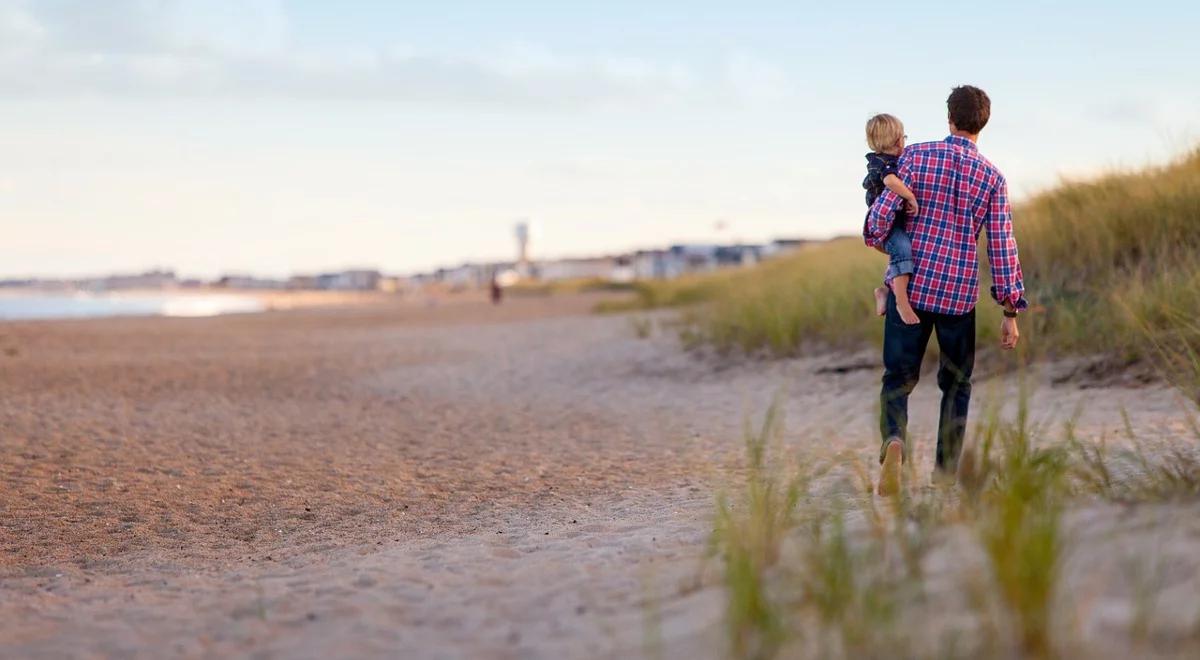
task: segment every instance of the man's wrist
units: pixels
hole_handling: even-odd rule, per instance
[[[1005,318],[1009,318],[1014,319],[1018,317],[1018,312],[1014,309],[1006,306],[1003,310],[1003,314]]]

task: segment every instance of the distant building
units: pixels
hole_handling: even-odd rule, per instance
[[[245,290],[277,290],[286,288],[286,282],[280,280],[260,278],[251,275],[231,274],[220,277],[213,285],[222,288]]]
[[[434,274],[434,280],[455,290],[482,287],[490,282],[492,268],[485,264],[464,264],[457,267],[439,269]]]
[[[99,278],[80,280],[75,284],[82,289],[96,291],[163,289],[174,288],[178,284],[174,271],[170,270],[152,270],[143,273],[135,274],[116,274]]]
[[[32,279],[7,279],[3,280],[0,280],[0,288],[28,288],[37,286],[43,284],[43,281]]]
[[[377,270],[358,269],[332,273],[319,274],[315,278],[316,289],[326,290],[369,291],[378,290],[382,274]]]
[[[805,239],[775,239],[763,247],[761,256],[764,258],[772,257],[794,251],[811,242]]]
[[[310,275],[293,275],[288,280],[285,287],[290,290],[313,290],[317,289],[317,277]]]
[[[670,257],[676,272],[675,276],[684,274],[708,272],[716,269],[718,265],[717,256],[718,245],[696,245],[680,244],[669,247]]]
[[[669,279],[677,277],[688,271],[689,255],[682,249],[639,250],[630,257],[634,279]]]
[[[721,246],[716,249],[714,256],[718,267],[737,266],[751,266],[756,264],[761,260],[764,247],[757,245],[733,245],[731,246]]]
[[[538,262],[536,269],[538,278],[545,281],[556,281],[576,279],[600,279],[609,280],[613,279],[619,267],[618,259],[611,257],[563,259]]]
[[[485,287],[496,277],[504,287],[523,279],[554,281],[577,279],[600,279],[616,282],[624,282],[641,279],[669,279],[685,275],[710,272],[721,268],[753,266],[765,259],[796,250],[810,242],[803,239],[778,239],[766,244],[676,244],[664,249],[640,250],[626,255],[584,258],[574,258],[532,261],[529,254],[530,229],[526,222],[516,225],[517,261],[513,263],[469,263],[409,277],[409,285],[415,287],[435,285],[448,287],[454,290]]]

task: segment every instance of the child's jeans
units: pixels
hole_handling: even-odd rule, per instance
[[[885,282],[889,283],[896,277],[900,275],[912,275],[914,271],[914,264],[912,254],[912,247],[910,238],[902,226],[895,225],[889,234],[883,245],[890,258],[889,265],[885,274]]]

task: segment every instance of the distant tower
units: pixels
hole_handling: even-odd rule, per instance
[[[516,269],[520,276],[524,278],[530,275],[529,249],[530,233],[529,223],[523,221],[516,224],[515,229],[515,234],[517,242],[517,260]]]

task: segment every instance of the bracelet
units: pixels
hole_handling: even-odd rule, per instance
[[[1017,318],[1018,314],[1015,310],[1004,309],[1003,312],[1004,317],[1009,318]]]

